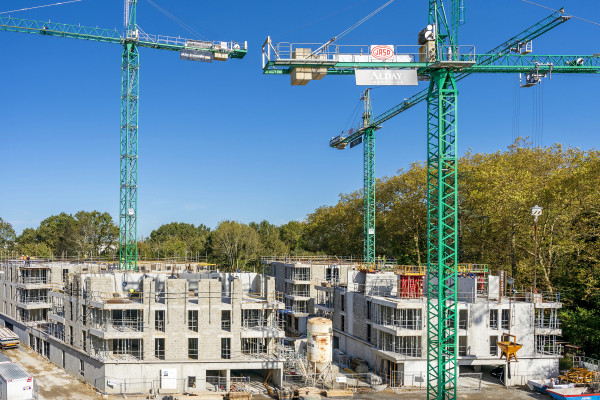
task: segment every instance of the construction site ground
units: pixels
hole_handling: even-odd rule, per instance
[[[31,350],[27,350],[19,346],[19,349],[3,350],[4,354],[8,356],[12,361],[21,365],[28,373],[32,375],[37,383],[39,392],[38,400],[98,400],[103,398],[89,386],[68,374],[61,368],[54,365],[40,355]]]

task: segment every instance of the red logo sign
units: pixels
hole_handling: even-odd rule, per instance
[[[384,60],[391,59],[394,55],[394,51],[393,47],[390,47],[382,45],[377,45],[379,46],[373,46],[371,50],[371,56],[377,59]]]

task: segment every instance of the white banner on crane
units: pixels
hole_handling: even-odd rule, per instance
[[[355,69],[355,73],[356,85],[361,86],[414,86],[418,85],[418,80],[417,71],[414,69]]]
[[[212,62],[213,58],[212,52],[207,51],[193,50],[185,49],[180,50],[180,59],[185,60],[197,61],[206,62]]]

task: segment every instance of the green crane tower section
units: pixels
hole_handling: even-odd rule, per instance
[[[366,129],[363,139],[363,154],[364,162],[363,173],[364,175],[363,180],[364,184],[363,191],[363,213],[364,217],[363,232],[363,262],[370,267],[374,266],[375,258],[375,216],[376,212],[375,207],[375,178],[374,174],[375,152],[375,127],[371,127]],[[364,102],[363,126],[367,127],[371,125],[372,112],[370,94],[370,89],[367,89],[364,93],[361,98]]]
[[[486,53],[477,53],[474,47],[458,45],[458,27],[464,23],[464,5],[462,0],[451,0],[449,8],[445,8],[443,0],[428,0],[429,10],[426,28],[419,33],[419,42],[414,51],[406,51],[407,46],[339,46],[331,42],[313,49],[310,44],[292,43],[273,43],[269,36],[263,45],[263,73],[269,75],[289,75],[293,85],[303,85],[330,75],[342,76],[357,75],[364,70],[411,71],[429,82],[428,88],[416,94],[374,118],[368,117],[371,122],[332,138],[328,145],[342,150],[349,144],[365,142],[364,165],[364,232],[375,223],[369,212],[375,210],[374,177],[374,146],[366,147],[373,139],[374,128],[421,102],[426,101],[427,187],[427,321],[427,349],[428,399],[455,399],[457,382],[457,294],[456,290],[457,268],[457,202],[458,184],[457,167],[458,111],[458,81],[473,73],[520,73],[526,76],[526,87],[535,85],[550,74],[600,74],[600,59],[598,55],[530,55],[528,43],[571,18],[562,11],[556,12]],[[364,258],[367,262],[375,253],[375,237],[364,234]],[[372,49],[387,47],[384,60]],[[450,10],[451,22],[446,16]]]
[[[0,31],[36,34],[113,43],[123,46],[121,69],[120,155],[119,238],[119,268],[129,270],[137,270],[138,174],[138,130],[139,90],[139,56],[138,47],[142,47],[180,52],[180,59],[207,62],[215,60],[224,61],[230,58],[243,59],[247,52],[247,44],[234,42],[213,42],[147,34],[138,27],[136,19],[137,0],[125,0],[125,31],[123,35],[115,29],[105,29],[50,22],[46,22],[6,17],[0,17]]]

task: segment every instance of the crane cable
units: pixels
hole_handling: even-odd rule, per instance
[[[50,4],[25,8],[8,11],[2,12],[0,12],[0,14],[7,14],[15,12],[24,11],[35,9],[48,7],[78,2],[84,1],[82,0],[71,0],[69,1],[61,2]]]
[[[357,118],[358,120],[359,106],[363,103],[359,100],[356,105],[354,109],[350,114],[342,132],[348,132],[348,126],[352,127],[356,126]]]
[[[324,50],[332,43],[337,40],[340,39],[352,31],[385,8],[396,0],[390,0],[360,20],[343,31],[339,34],[335,36],[326,43],[321,46],[313,52],[312,52],[310,56],[315,55]]]
[[[184,29],[194,36],[204,38],[202,39],[208,40],[208,38],[197,31],[163,8],[152,0],[147,0],[152,6],[179,25]]]
[[[523,2],[552,11],[556,12],[560,12],[560,10],[556,10],[552,8],[539,4],[526,0],[520,0]],[[577,19],[596,25],[600,26],[600,23],[582,18],[571,14],[568,15],[571,17]]]
[[[543,86],[542,81],[534,87],[533,94],[533,101],[532,124],[532,131],[533,147],[542,147],[543,143],[543,129],[544,109]]]
[[[512,133],[512,141],[514,145],[516,141],[520,136],[520,89],[521,91],[520,82],[520,77],[515,74],[515,81],[513,87],[513,110]]]

